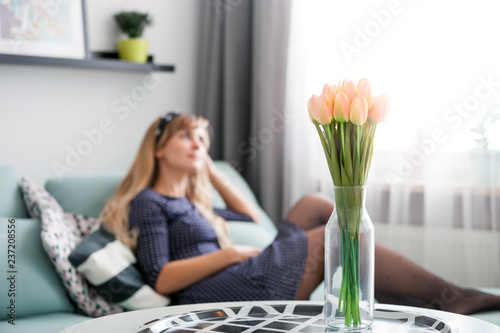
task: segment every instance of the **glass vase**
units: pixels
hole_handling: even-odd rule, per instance
[[[365,207],[366,186],[334,186],[335,208],[327,224],[325,231],[325,301],[324,312],[326,324],[332,329],[348,331],[352,331],[367,328],[372,324],[374,317],[374,254],[375,248],[374,227]]]

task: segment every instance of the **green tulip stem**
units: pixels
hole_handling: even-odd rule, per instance
[[[360,150],[361,144],[362,131],[361,127],[362,127],[361,125],[357,125],[357,152],[358,166],[359,166],[361,162],[360,159],[360,154],[361,148]]]
[[[343,156],[344,161],[345,159],[345,149],[344,134],[344,130],[343,123],[340,123],[341,131],[342,148]]]
[[[331,163],[332,156],[330,156],[330,153],[327,147],[328,147],[328,143],[325,141],[329,141],[324,137],[323,133],[320,128],[319,123],[314,123],[321,140],[323,149],[326,157],[327,158],[327,162],[332,179],[335,179],[337,173],[334,172],[334,167],[332,161]],[[331,142],[332,145],[336,144],[334,143],[336,142]]]
[[[361,316],[359,304],[360,300],[360,235],[361,221],[363,212],[362,203],[362,191],[359,189],[350,189],[345,188],[336,190],[335,195],[336,212],[340,231],[340,245],[341,251],[340,255],[342,271],[342,277],[339,295],[339,302],[336,310],[344,314],[345,325],[349,327],[361,325]]]

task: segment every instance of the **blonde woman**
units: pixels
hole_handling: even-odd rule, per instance
[[[207,153],[209,146],[208,121],[200,116],[189,114],[169,113],[154,122],[147,131],[133,165],[102,213],[104,224],[135,251],[141,270],[147,282],[161,294],[170,295],[174,304],[232,301],[307,299],[324,277],[324,227],[333,209],[331,199],[318,194],[308,195],[299,200],[279,226],[279,232],[273,243],[261,252],[257,248],[232,244],[228,236],[225,219],[249,220],[258,223],[259,217],[256,208],[234,187],[220,176]],[[383,302],[410,305],[431,306],[458,313],[471,313],[490,308],[500,308],[500,298],[452,285],[422,269],[396,253],[377,244],[376,249],[376,297]],[[214,210],[211,205],[210,184],[218,191],[228,207],[224,210]]]

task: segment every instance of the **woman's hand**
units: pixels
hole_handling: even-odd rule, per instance
[[[257,209],[237,188],[230,183],[229,179],[222,174],[217,168],[208,153],[206,159],[207,168],[209,175],[210,181],[214,187],[221,196],[228,208],[252,218],[255,223],[258,223],[260,217]]]
[[[206,163],[208,172],[210,179],[211,182],[213,183],[216,177],[221,177],[221,176],[212,159],[207,153],[206,155],[205,161]]]
[[[233,245],[229,247],[226,250],[231,251],[231,255],[232,261],[234,264],[242,262],[252,257],[254,257],[258,255],[261,251],[257,248],[252,246],[246,245]]]
[[[158,293],[166,295],[176,292],[194,284],[203,279],[222,270],[231,265],[241,262],[258,255],[261,251],[253,246],[243,245],[232,245],[232,246],[207,254],[190,258],[171,261],[164,265],[158,276],[155,289]]]

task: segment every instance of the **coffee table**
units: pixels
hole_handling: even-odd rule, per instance
[[[264,301],[260,302],[241,302],[213,303],[173,306],[126,312],[90,320],[71,326],[60,333],[101,333],[118,332],[123,333],[156,332],[161,327],[172,327],[165,332],[223,332],[226,326],[228,332],[283,332],[287,331],[308,332],[323,332],[327,331],[313,316],[318,314],[317,309],[322,307],[322,302],[286,301]],[[474,318],[442,311],[403,306],[376,304],[376,320],[372,328],[363,332],[377,333],[382,332],[386,333],[421,332],[465,333],[470,332],[500,333],[500,327],[490,323]],[[283,326],[283,319],[280,326],[256,320],[254,328],[245,327],[248,323],[231,327],[227,324],[227,314],[233,315],[242,309],[247,312],[254,307],[256,312],[254,318],[258,319],[262,308],[274,309],[282,313],[284,307],[293,309],[310,307],[313,311],[305,316],[310,315],[312,325],[308,326],[307,319],[295,318],[297,325]],[[216,325],[210,326],[205,324],[199,325],[191,324],[200,317],[205,320],[222,321]],[[187,315],[192,322],[185,325],[192,326],[185,329],[181,328]],[[212,318],[216,312],[221,318]],[[285,318],[284,322],[293,323],[289,319]],[[283,314],[275,317],[283,318]],[[389,321],[388,325],[384,324]],[[317,319],[321,319],[320,315]]]

